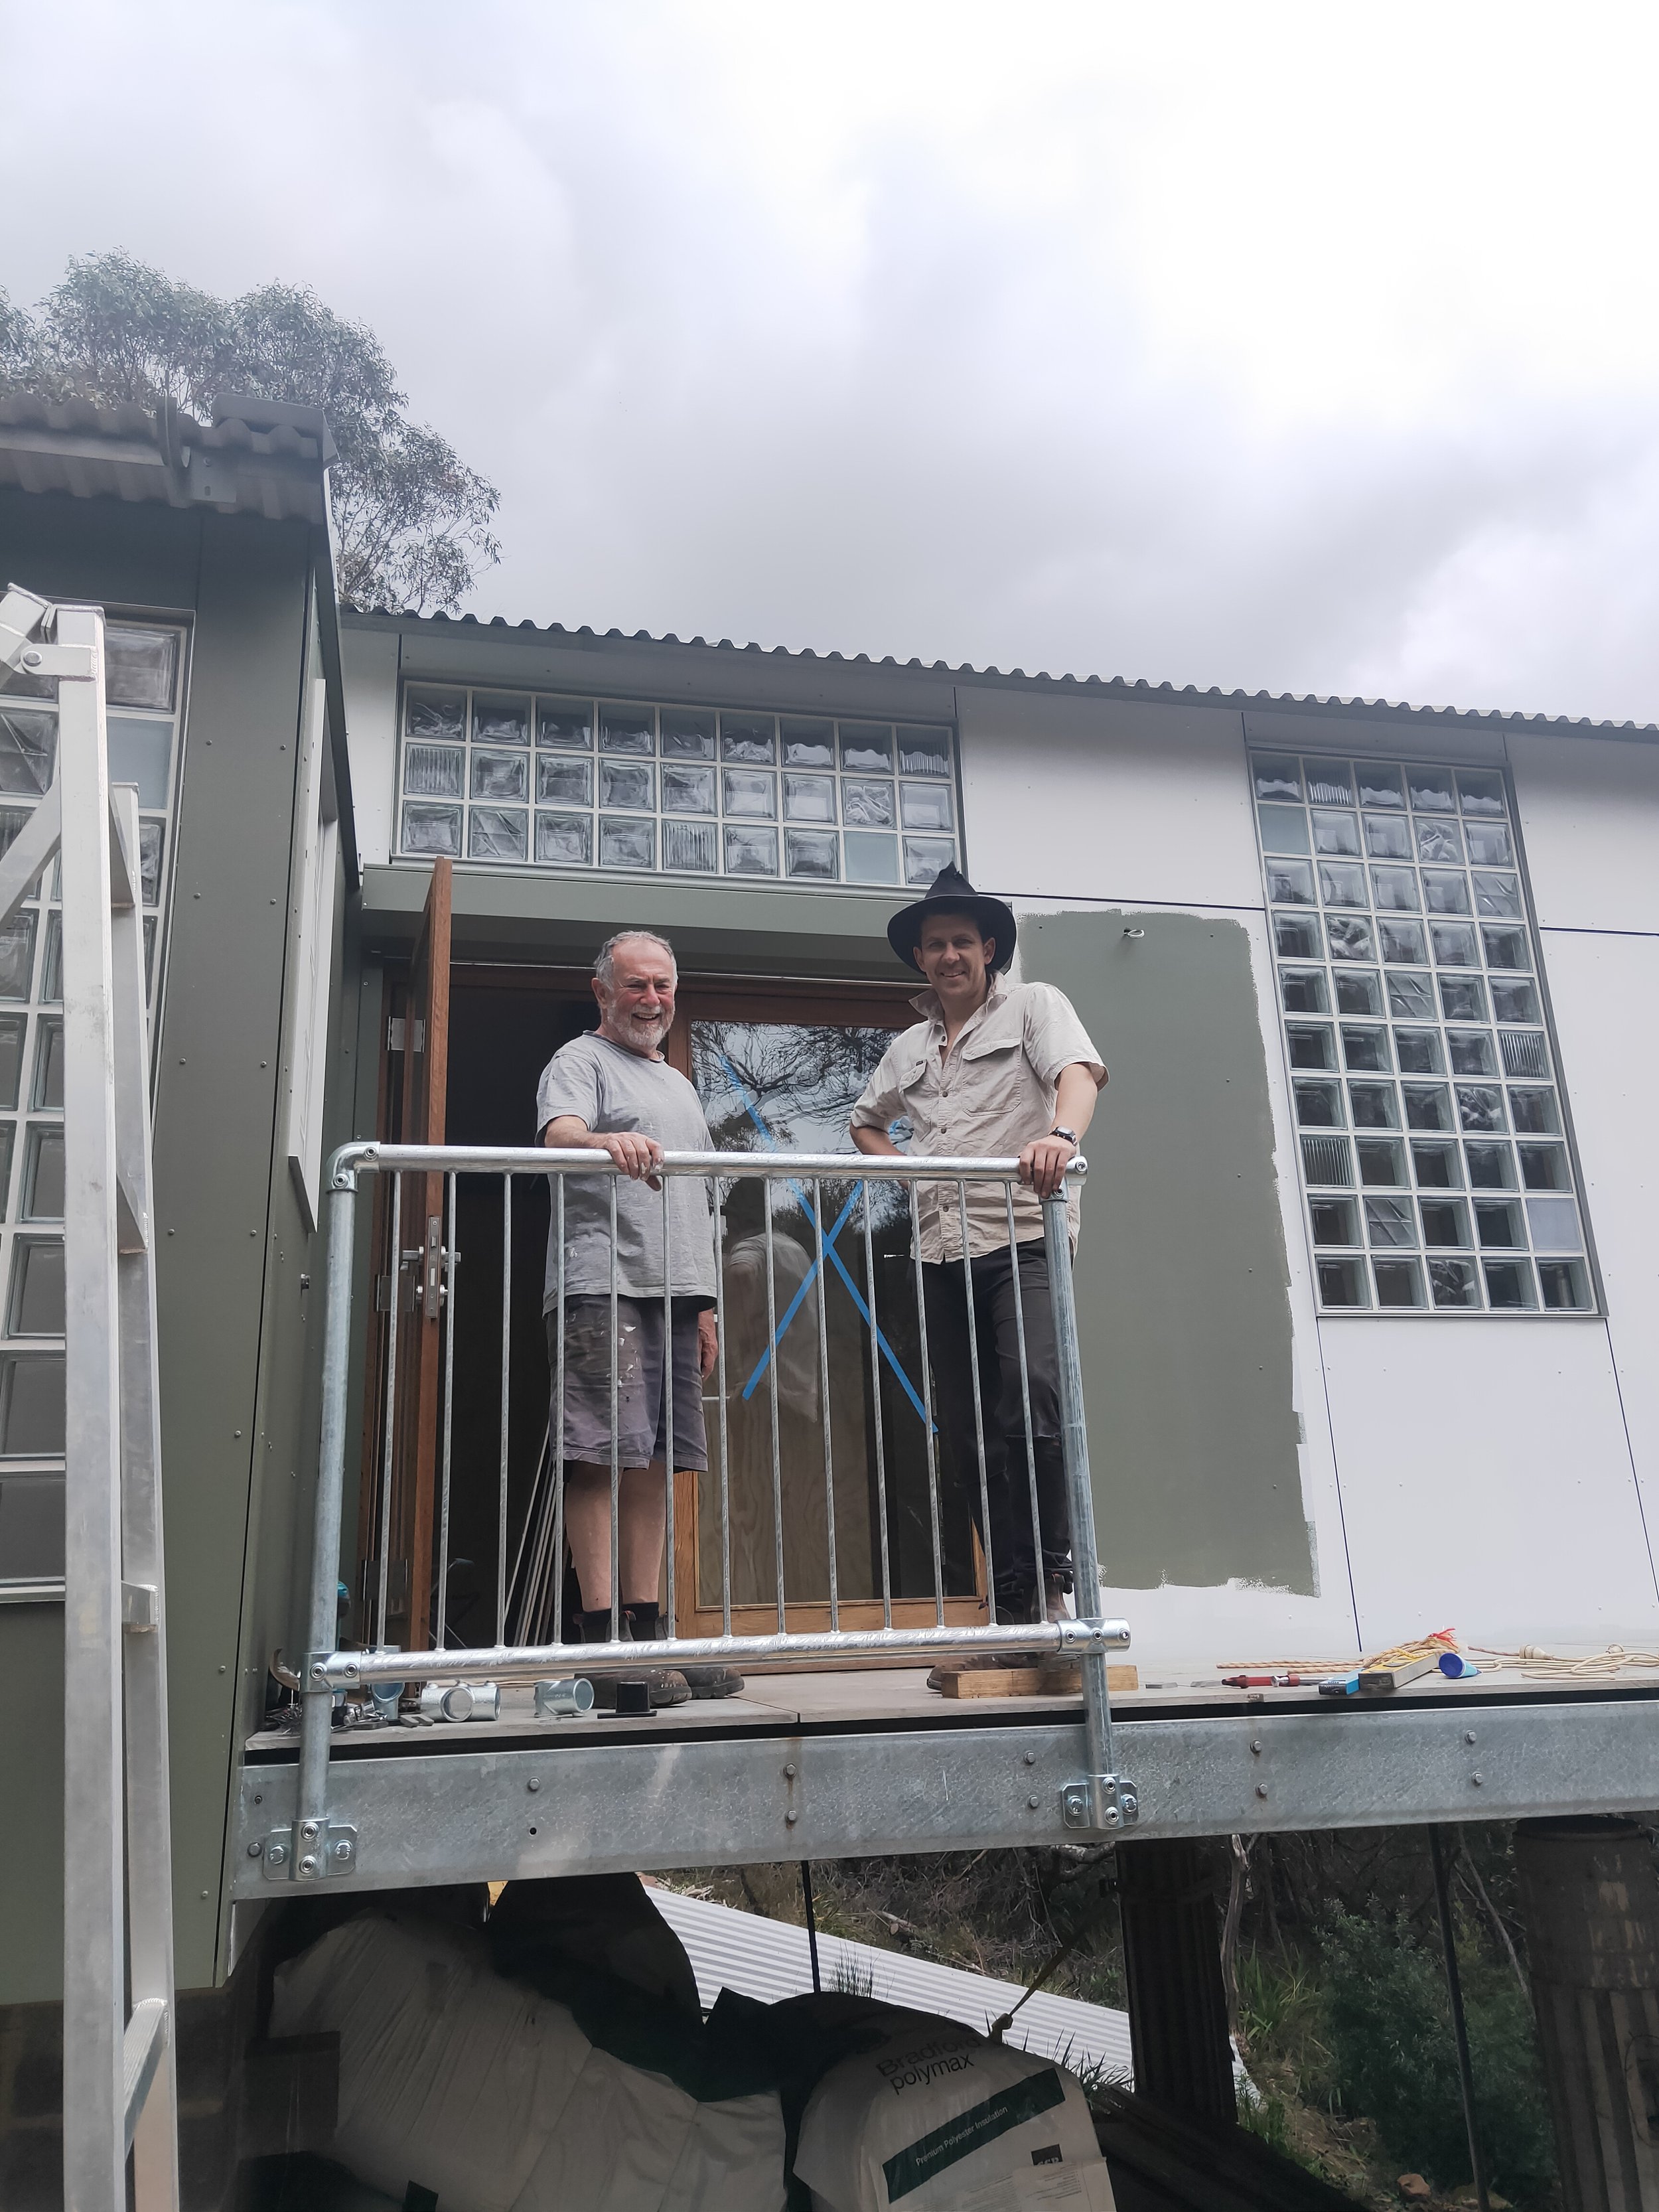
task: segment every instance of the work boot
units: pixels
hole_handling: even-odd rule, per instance
[[[734,1668],[723,1664],[687,1664],[678,1670],[686,1681],[693,1699],[718,1699],[739,1694],[744,1687],[744,1677]]]
[[[928,1673],[926,1686],[929,1690],[942,1692],[946,1677],[961,1672],[995,1668],[1024,1668],[1039,1663],[1035,1655],[1025,1653],[978,1654],[943,1661]],[[998,1624],[1026,1625],[1036,1618],[1035,1589],[1027,1588],[997,1592],[996,1601]]]

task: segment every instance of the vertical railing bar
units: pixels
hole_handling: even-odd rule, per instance
[[[969,1390],[974,1413],[981,1509],[981,1538],[985,1565],[989,1625],[995,1626],[998,1620],[994,1567],[990,1528],[988,1470],[980,1378],[979,1349],[972,1274],[965,1177],[957,1182],[969,1353]]]
[[[763,1176],[768,1345],[775,1350],[768,1363],[771,1465],[775,1534],[776,1617],[778,1632],[785,1632],[785,1553],[782,1510],[776,1347],[777,1340],[773,1201],[774,1180],[769,1174]]]
[[[443,1378],[444,1406],[441,1444],[439,1570],[437,1599],[437,1649],[444,1650],[447,1643],[447,1601],[449,1565],[456,1279],[457,1176],[453,1171],[445,1176],[447,1255],[445,1271],[445,1361]]]
[[[674,1334],[673,1331],[671,1179],[665,1176],[661,1180],[662,1214],[664,1327],[663,1377],[665,1414],[665,1520],[666,1632],[671,1638],[677,1634],[675,1566]]]
[[[873,1416],[884,1627],[890,1630],[892,1625],[891,1588],[880,1377],[879,1332],[872,1224],[872,1178],[865,1177],[863,1188],[863,1227],[870,1324],[868,1335]]]
[[[916,1183],[913,1179],[908,1182],[921,1371],[921,1395],[923,1405],[937,1625],[944,1626],[943,1574],[937,1462],[933,1411],[932,1378],[927,1340],[919,1205]]]
[[[719,1434],[722,1635],[730,1638],[732,1632],[731,1562],[728,1437],[724,1293],[724,1238],[720,1221],[719,1177],[709,1178],[714,1204],[717,1349],[717,1385],[719,1395]]]
[[[401,1173],[393,1170],[392,1179],[390,1289],[388,1303],[388,1340],[383,1425],[381,1491],[378,1543],[380,1554],[377,1588],[376,1643],[386,1641],[396,1399],[395,1395],[402,1272],[401,1233]]]
[[[513,1170],[504,1172],[502,1185],[503,1220],[502,1248],[500,1433],[497,1525],[497,1642],[506,1642],[506,1596],[510,1422],[510,1338],[511,1321]]]
[[[823,1217],[821,1179],[814,1176],[812,1187],[816,1243],[816,1285],[818,1328],[820,1394],[825,1490],[830,1629],[839,1631],[839,1597],[826,1307]]]
[[[611,1461],[610,1512],[611,1643],[621,1641],[619,1515],[620,1502],[618,1291],[617,1215],[617,1180],[614,1171],[609,1180],[610,1243],[609,1302],[610,1305],[610,1421]]]
[[[1047,1580],[1042,1533],[1030,1398],[1029,1368],[1012,1187],[1004,1184],[1012,1270],[1012,1279],[1026,1452],[1033,1547],[1039,1596],[1046,1616]]]
[[[552,1577],[552,1641],[562,1642],[562,1612],[564,1543],[565,1463],[564,1455],[566,1227],[565,1223],[566,1178],[562,1172],[554,1176],[557,1254],[556,1277],[556,1338],[554,1411],[550,1430],[551,1464],[555,1491]]]

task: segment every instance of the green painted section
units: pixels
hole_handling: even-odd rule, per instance
[[[1317,1587],[1299,1476],[1286,1255],[1278,1200],[1262,1026],[1243,926],[1183,914],[1097,910],[1020,916],[1022,974],[1066,991],[1103,1054],[1110,1079],[1085,1143],[1090,1166],[1076,1280],[1100,1556],[1112,1584],[1214,1586],[1235,1578],[1304,1594]]]
[[[0,1679],[7,1686],[0,1705],[0,1774],[5,1777],[9,1814],[5,1842],[0,1848],[0,2005],[56,1999],[62,1990],[64,1790],[63,1607],[0,1604]]]

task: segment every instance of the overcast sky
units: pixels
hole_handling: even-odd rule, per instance
[[[1659,316],[1653,126],[1659,10],[1432,2],[996,6],[922,0],[344,6],[0,0],[0,184],[6,209],[0,285],[32,303],[73,253],[118,246],[210,290],[300,281],[381,335],[422,416],[501,487],[503,559],[474,595],[477,612],[980,664],[1650,720],[1659,718]]]

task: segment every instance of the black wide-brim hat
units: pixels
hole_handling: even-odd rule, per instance
[[[949,865],[938,874],[924,897],[900,909],[890,921],[887,932],[890,945],[901,961],[919,969],[916,954],[923,923],[931,912],[965,912],[975,918],[982,936],[994,940],[995,952],[989,967],[994,974],[1006,970],[1013,957],[1018,929],[1012,909],[1002,900],[975,892],[969,880],[954,865]]]

